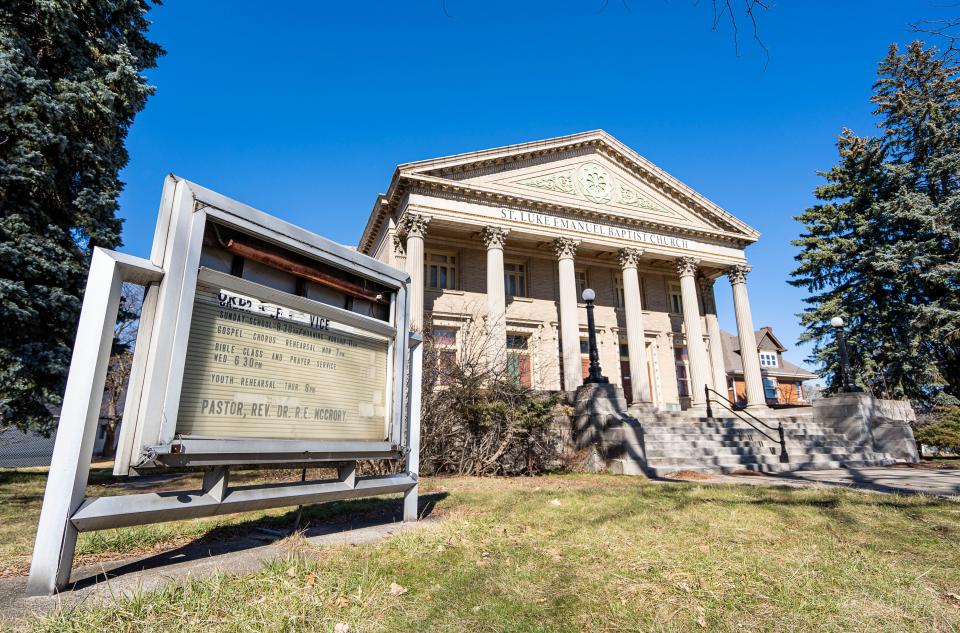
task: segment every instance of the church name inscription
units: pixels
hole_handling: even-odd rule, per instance
[[[519,210],[501,208],[501,219],[538,225],[552,228],[591,234],[643,243],[683,249],[690,249],[691,245],[688,239],[675,237],[581,220],[574,220],[551,215]]]
[[[264,437],[290,439],[383,439],[386,415],[385,399],[388,342],[315,314],[306,313],[222,289],[200,287],[196,296],[177,429],[180,434],[219,437]]]

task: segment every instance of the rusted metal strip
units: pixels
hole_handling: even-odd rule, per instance
[[[354,297],[385,304],[387,300],[380,294],[348,281],[340,279],[309,266],[292,261],[284,257],[263,251],[229,238],[224,245],[225,249],[234,254],[257,262],[270,267],[329,287]]]

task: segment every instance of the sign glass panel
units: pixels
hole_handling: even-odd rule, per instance
[[[318,314],[311,314],[200,282],[196,294],[177,423],[178,435],[225,438],[261,438],[315,440],[384,440],[386,436],[389,340]]]

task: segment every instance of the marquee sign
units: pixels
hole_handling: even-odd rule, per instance
[[[363,332],[319,313],[311,314],[234,292],[219,284],[201,283],[197,291],[177,423],[177,435],[326,440],[385,440],[387,436],[389,339]]]
[[[78,532],[179,519],[391,493],[404,493],[404,520],[416,520],[421,350],[419,337],[409,333],[409,277],[405,272],[204,188],[171,176],[166,180],[151,258],[142,259],[101,249],[94,249],[38,530],[28,587],[29,594],[51,593],[67,584]],[[139,494],[84,498],[122,283],[144,285],[144,299],[114,465],[115,475],[140,475],[173,467],[204,471],[203,489],[165,494]],[[229,468],[257,464],[285,467],[326,466],[337,470],[336,479],[230,488]],[[397,474],[359,478],[355,474],[357,460],[396,460],[403,466]]]

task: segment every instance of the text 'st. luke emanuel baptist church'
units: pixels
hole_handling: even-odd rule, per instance
[[[622,384],[630,401],[670,411],[705,404],[704,384],[753,408],[767,405],[760,359],[754,346],[741,346],[742,378],[728,380],[714,298],[716,280],[725,276],[731,284],[739,340],[755,340],[747,287],[750,268],[743,250],[759,238],[758,232],[602,131],[592,132],[399,165],[385,194],[379,195],[359,243],[359,251],[406,270],[412,278],[413,326],[429,326],[438,344],[461,349],[473,331],[489,335],[491,363],[501,363],[535,390],[573,390],[582,383],[587,361],[585,309],[580,297],[584,287],[595,289],[598,344],[602,368],[613,383]]]

